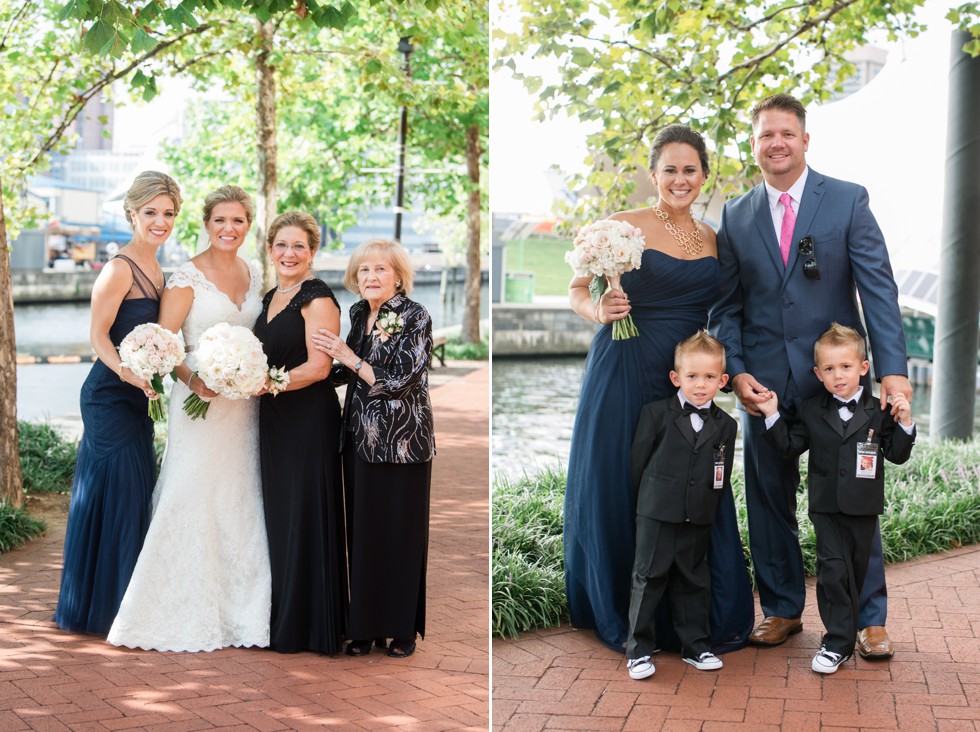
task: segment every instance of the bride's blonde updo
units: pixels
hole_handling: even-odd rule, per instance
[[[133,215],[139,208],[160,195],[168,195],[174,203],[174,215],[179,213],[182,203],[180,188],[176,181],[167,174],[157,171],[145,171],[137,175],[127,192],[123,202],[125,216],[131,230],[135,230],[133,219]]]
[[[243,189],[234,185],[224,185],[209,194],[205,199],[203,210],[203,220],[206,224],[210,220],[214,207],[221,203],[238,202],[243,206],[249,226],[253,223],[254,213],[254,204],[250,195]]]

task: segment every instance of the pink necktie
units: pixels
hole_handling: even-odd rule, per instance
[[[796,220],[796,216],[793,210],[791,197],[788,193],[784,193],[780,196],[779,201],[784,207],[784,212],[782,220],[780,238],[780,250],[782,257],[784,267],[788,264],[788,260],[792,238]]]

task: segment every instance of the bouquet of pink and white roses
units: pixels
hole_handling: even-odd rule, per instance
[[[289,378],[284,369],[270,369],[260,341],[248,328],[219,323],[204,331],[196,348],[197,369],[195,373],[209,389],[230,400],[247,399],[271,381],[270,393],[277,394],[288,386]],[[184,401],[183,409],[192,419],[205,418],[209,407],[209,401],[193,393]]]
[[[135,327],[122,341],[118,349],[121,360],[121,367],[125,367],[141,378],[149,382],[158,396],[163,394],[162,376],[170,372],[175,381],[177,376],[171,372],[184,361],[184,347],[177,335],[155,323],[145,323]],[[162,404],[158,397],[149,401],[148,414],[155,421],[163,419],[164,414]]]
[[[624,221],[606,219],[585,225],[574,238],[574,249],[565,254],[565,260],[579,277],[593,276],[589,288],[593,303],[597,303],[607,289],[620,289],[620,277],[624,273],[640,267],[645,241],[640,229]],[[625,318],[614,321],[612,339],[621,340],[636,336],[638,332],[630,315]]]

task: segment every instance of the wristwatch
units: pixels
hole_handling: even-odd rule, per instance
[[[359,359],[353,368],[355,372],[359,372],[364,363],[363,359]]]

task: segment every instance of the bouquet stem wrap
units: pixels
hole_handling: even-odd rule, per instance
[[[639,333],[630,314],[627,314],[626,317],[612,322],[612,340],[623,340],[634,337],[638,337]],[[616,289],[622,291],[620,280],[620,275],[613,275],[607,278],[609,287],[607,289]]]
[[[622,274],[640,267],[642,253],[645,247],[645,240],[640,229],[625,221],[612,219],[605,219],[583,226],[575,237],[573,250],[565,254],[565,260],[573,269],[577,277],[592,277],[589,290],[593,303],[598,303],[607,289],[617,289],[621,291],[620,278]],[[622,340],[638,336],[638,331],[631,317],[628,313],[624,318],[612,322],[612,340]]]

